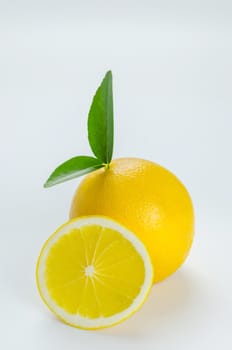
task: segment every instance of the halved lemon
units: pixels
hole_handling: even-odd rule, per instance
[[[72,326],[87,329],[95,329],[109,327],[126,319],[137,310],[143,304],[151,289],[153,278],[153,269],[150,257],[143,243],[131,232],[116,222],[106,217],[92,216],[73,219],[62,226],[45,242],[38,260],[36,273],[38,289],[42,298],[51,311],[66,323]]]

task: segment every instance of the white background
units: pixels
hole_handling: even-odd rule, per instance
[[[232,321],[232,282],[231,278],[232,232],[231,216],[232,178],[231,154],[232,110],[232,6],[230,1],[167,1],[74,1],[68,0],[20,1],[0,0],[0,162],[1,166],[0,197],[1,228],[0,245],[0,349],[44,349],[142,349],[232,349],[231,325]],[[165,166],[177,174],[190,191],[195,205],[196,219],[196,235],[191,253],[186,263],[175,275],[154,287],[148,301],[138,313],[122,324],[107,330],[94,332],[77,330],[58,322],[41,302],[35,287],[35,265],[42,243],[60,224],[67,220],[71,197],[80,180],[75,180],[47,190],[42,188],[43,183],[55,166],[73,156],[89,153],[86,130],[86,119],[92,97],[107,69],[112,69],[114,78],[115,118],[115,156],[136,156],[152,160]]]

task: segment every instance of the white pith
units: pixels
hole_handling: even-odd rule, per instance
[[[94,270],[95,270],[93,265],[88,265],[87,267],[86,265],[85,271],[85,275],[91,277],[94,275]]]
[[[62,319],[69,324],[81,328],[96,328],[107,327],[116,323],[117,323],[126,318],[131,314],[138,309],[145,299],[152,284],[153,278],[153,270],[151,261],[148,253],[142,242],[131,232],[119,224],[111,220],[104,217],[85,217],[72,220],[71,222],[64,225],[52,236],[49,239],[46,243],[39,258],[38,271],[38,283],[40,291],[45,301],[52,310]],[[82,316],[79,314],[74,315],[70,314],[56,304],[51,298],[48,292],[44,278],[45,275],[46,259],[51,247],[63,235],[75,228],[79,228],[88,225],[98,225],[118,231],[127,239],[128,239],[142,258],[144,263],[145,278],[142,286],[140,292],[128,308],[112,316],[106,317],[101,317],[93,319]],[[94,272],[91,265],[86,267],[85,274],[90,277]]]

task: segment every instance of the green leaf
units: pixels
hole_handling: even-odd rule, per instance
[[[78,177],[96,170],[104,166],[98,159],[92,157],[84,156],[79,156],[72,158],[62,164],[55,169],[48,179],[44,185],[45,188],[50,187],[55,185],[72,179]]]
[[[113,104],[112,81],[112,75],[111,71],[108,71],[105,76],[93,99],[91,107],[89,112],[88,119],[88,137],[90,146],[95,156],[102,162],[106,164],[109,164],[112,158],[113,148],[114,131],[113,114]]]

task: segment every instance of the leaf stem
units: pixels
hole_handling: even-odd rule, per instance
[[[105,170],[108,170],[110,167],[110,163],[105,163],[104,166]]]

